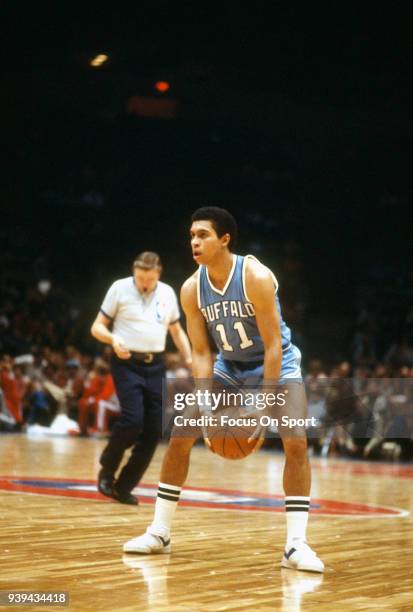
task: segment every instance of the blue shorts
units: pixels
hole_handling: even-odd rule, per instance
[[[292,419],[302,419],[307,417],[307,407],[306,396],[301,373],[301,351],[291,343],[283,352],[281,369],[279,381],[268,381],[270,388],[273,382],[287,387],[288,396],[284,395],[285,402],[280,408],[278,405],[271,409],[270,415],[278,418],[286,416]],[[254,363],[241,363],[224,359],[219,353],[214,365],[214,380],[226,386],[234,387],[244,392],[251,388],[256,390],[263,382],[264,367],[262,362]],[[266,435],[271,436],[278,435],[282,437],[305,437],[305,428],[298,426],[292,427],[277,426],[279,427],[269,426]]]
[[[214,364],[214,379],[218,380],[226,385],[241,387],[245,385],[257,385],[263,381],[263,377],[264,369],[263,362],[251,362],[243,363],[227,360],[219,353]],[[283,384],[286,380],[302,383],[301,364],[301,352],[296,346],[291,343],[283,352],[279,384]]]

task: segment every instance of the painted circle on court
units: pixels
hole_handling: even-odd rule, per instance
[[[185,507],[257,512],[284,512],[284,495],[279,495],[227,489],[194,487],[188,486],[182,490],[179,505]],[[0,476],[0,490],[19,493],[66,497],[82,500],[95,500],[99,502],[115,502],[97,492],[95,480],[26,477],[20,476]],[[364,503],[345,502],[337,500],[320,499],[312,498],[310,507],[312,515],[363,518],[389,518],[409,516],[409,512],[403,509],[380,505]],[[133,491],[139,498],[140,503],[154,504],[156,499],[158,485],[142,484]]]

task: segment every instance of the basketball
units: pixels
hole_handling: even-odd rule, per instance
[[[260,428],[257,413],[247,413],[237,407],[231,407],[219,411],[214,416],[216,420],[216,425],[203,428],[204,440],[207,447],[214,453],[224,458],[233,460],[242,459],[259,449],[262,445],[264,440],[264,430]]]

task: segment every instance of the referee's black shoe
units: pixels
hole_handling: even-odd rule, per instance
[[[116,500],[123,504],[132,505],[138,505],[139,503],[137,498],[129,492],[122,492],[118,490],[117,491],[116,485],[113,485],[112,492],[112,497]]]
[[[108,497],[113,497],[114,477],[106,472],[102,469],[101,469],[98,475],[98,488],[99,492]]]

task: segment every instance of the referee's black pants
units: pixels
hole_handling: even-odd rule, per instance
[[[126,450],[133,447],[128,461],[122,469],[116,481],[117,491],[122,494],[130,492],[139,483],[151,460],[162,433],[162,383],[165,372],[165,365],[161,358],[154,363],[148,364],[132,359],[122,360],[113,355],[111,366],[112,374],[121,409],[119,418],[114,425],[109,441],[100,458],[100,462],[105,476],[114,477]]]

